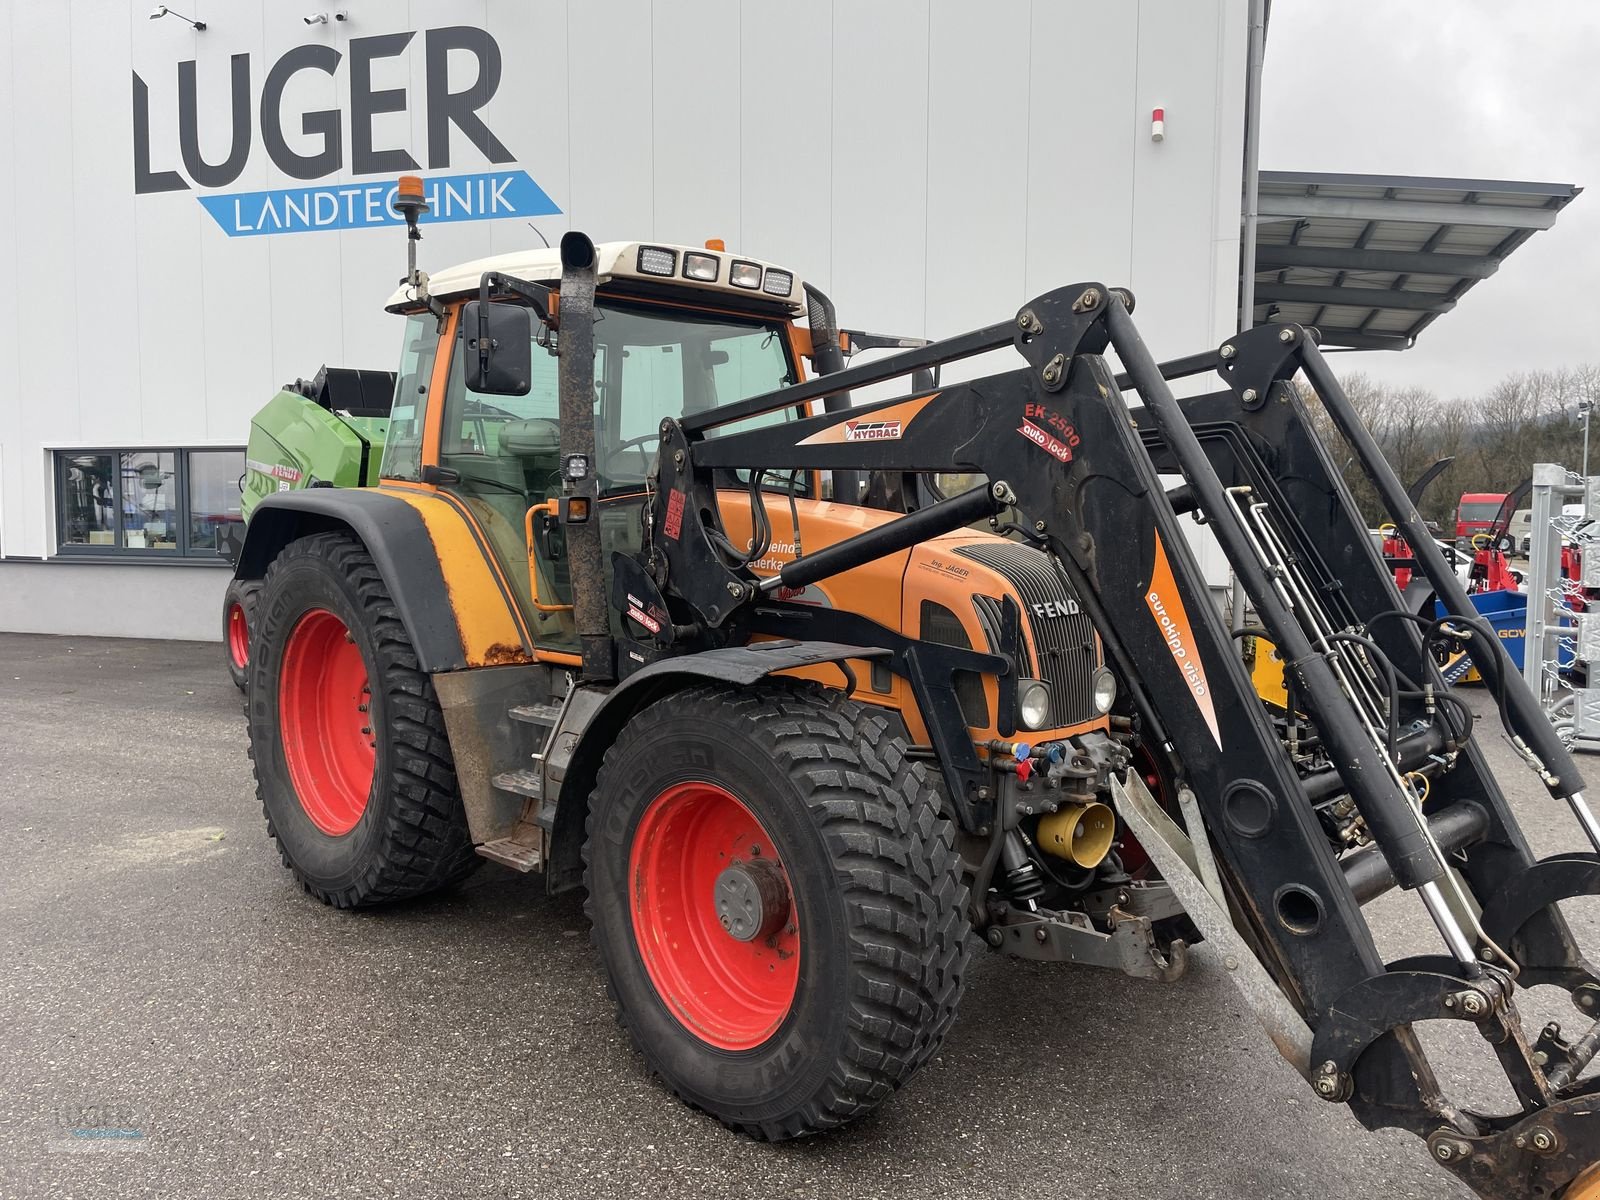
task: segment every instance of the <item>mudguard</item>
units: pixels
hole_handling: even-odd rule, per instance
[[[252,513],[236,570],[237,579],[262,579],[271,561],[289,543],[306,535],[345,528],[361,539],[380,570],[417,653],[421,669],[429,674],[463,669],[469,664],[437,551],[427,525],[418,509],[404,498],[372,489],[315,488],[281,493],[264,498]]]
[[[565,719],[553,738],[547,756],[547,778],[560,787],[550,864],[546,873],[547,887],[553,894],[578,886],[582,880],[581,854],[587,805],[605,751],[634,713],[664,696],[702,682],[719,682],[741,687],[751,685],[776,672],[828,663],[841,663],[843,690],[854,690],[845,661],[891,657],[891,650],[823,641],[781,640],[759,642],[658,660],[632,674],[619,685],[609,688],[580,688],[567,706]]]

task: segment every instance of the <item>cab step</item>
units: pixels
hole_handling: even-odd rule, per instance
[[[542,867],[544,862],[543,846],[544,838],[541,831],[520,825],[511,838],[500,839],[477,846],[476,851],[480,856],[523,873],[529,873]]]
[[[544,791],[542,774],[534,770],[523,769],[514,771],[503,772],[494,776],[492,782],[495,787],[519,795],[537,800],[542,800]]]
[[[513,720],[547,728],[553,728],[559,719],[562,709],[560,704],[530,704],[515,706],[509,709],[508,714]]]

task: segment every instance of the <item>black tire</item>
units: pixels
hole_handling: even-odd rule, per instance
[[[423,895],[455,884],[482,863],[472,847],[441,710],[429,677],[419,669],[416,654],[379,571],[362,544],[348,534],[322,533],[293,542],[271,563],[258,598],[247,704],[250,754],[269,835],[277,840],[282,859],[309,894],[339,908],[365,907]],[[368,713],[375,755],[370,791],[354,827],[336,837],[316,826],[296,790],[285,755],[280,715],[284,652],[290,635],[307,614],[321,610],[340,619],[361,656],[370,690]]]
[[[604,759],[590,807],[585,855],[587,910],[621,1024],[651,1067],[678,1097],[753,1138],[777,1140],[812,1134],[847,1122],[877,1106],[929,1060],[954,1019],[970,958],[967,894],[950,824],[937,813],[937,797],[922,765],[907,758],[887,723],[850,701],[826,697],[815,687],[777,682],[738,690],[706,685],[667,697],[633,716]],[[634,836],[652,803],[686,781],[708,782],[731,792],[764,827],[786,873],[800,941],[797,984],[785,1015],[767,1039],[747,1049],[719,1049],[688,1030],[650,980],[633,926],[630,867]]]
[[[232,682],[242,691],[247,688],[249,675],[248,666],[249,645],[254,629],[254,611],[261,585],[258,581],[241,581],[234,578],[226,589],[222,609],[222,628],[224,659]],[[236,611],[242,624],[243,642],[238,641],[239,629],[235,627]]]

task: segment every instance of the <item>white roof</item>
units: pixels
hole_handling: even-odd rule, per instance
[[[668,243],[608,242],[596,244],[597,282],[602,285],[612,279],[624,278],[645,283],[711,292],[727,298],[757,299],[786,306],[794,317],[806,311],[801,279],[787,268],[744,255]],[[541,247],[477,259],[440,270],[429,277],[429,291],[440,300],[478,292],[483,273],[492,271],[535,282],[559,280],[561,269],[558,250]],[[791,278],[788,295],[777,295],[761,290],[736,286],[728,280],[734,262],[759,266],[764,284],[770,269]],[[640,248],[671,251],[674,255],[674,273],[670,276],[643,273],[639,270]],[[683,274],[686,253],[718,259],[715,281],[691,279]],[[403,285],[392,294],[384,307],[398,313],[418,307],[411,288]]]

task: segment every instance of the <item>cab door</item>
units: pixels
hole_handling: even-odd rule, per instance
[[[609,564],[612,552],[639,553],[643,547],[642,511],[654,473],[661,419],[690,414],[781,387],[798,378],[787,331],[781,323],[608,299],[598,306],[595,330],[595,435],[603,561]],[[444,488],[471,511],[514,587],[540,655],[574,655],[578,650],[564,532],[555,518],[561,480],[557,358],[542,345],[533,346],[530,390],[523,396],[479,395],[466,385],[464,341],[456,332],[444,389],[439,456]],[[787,419],[798,414],[786,412],[755,418],[750,425]],[[808,478],[796,485],[803,496],[814,483]]]
[[[559,526],[541,519],[560,491],[557,357],[540,344],[532,347],[531,385],[525,396],[479,394],[467,385],[462,331],[457,328],[450,345],[450,361],[443,388],[438,459],[442,490],[457,499],[470,514],[499,564],[540,656],[576,654],[579,645],[571,613],[570,593]]]

